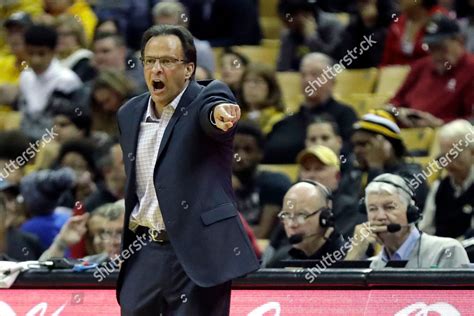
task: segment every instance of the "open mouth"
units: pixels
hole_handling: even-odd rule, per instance
[[[164,89],[165,85],[162,81],[158,80],[154,80],[153,79],[152,84],[154,91],[158,92],[159,91],[163,89]]]

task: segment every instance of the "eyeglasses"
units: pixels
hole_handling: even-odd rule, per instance
[[[311,213],[301,212],[292,213],[288,212],[283,212],[283,211],[278,214],[279,219],[285,224],[290,224],[292,220],[293,221],[296,221],[297,224],[302,225],[312,216],[313,216],[327,208],[326,206],[325,206]]]
[[[142,63],[145,68],[152,68],[156,65],[157,60],[161,67],[166,68],[173,68],[176,64],[185,62],[186,61],[182,59],[178,59],[171,57],[158,57],[160,58],[152,57],[144,57],[146,58],[141,58]]]

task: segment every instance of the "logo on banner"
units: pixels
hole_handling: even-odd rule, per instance
[[[31,309],[26,313],[26,316],[34,316],[39,315],[44,316],[48,308],[48,304],[44,302],[38,304]],[[3,316],[17,316],[17,315],[10,305],[2,301],[0,301],[0,315]],[[52,312],[51,316],[59,316],[65,307],[67,303],[65,303],[60,307],[53,313]]]
[[[406,307],[401,310],[394,315],[397,316],[428,316],[431,312],[436,313],[441,316],[460,316],[461,314],[455,307],[448,303],[440,302],[434,304],[428,305],[422,302],[417,302]]]
[[[281,310],[281,308],[280,303],[276,302],[269,302],[265,304],[258,307],[250,312],[247,316],[264,316],[268,312],[274,312],[274,314],[270,316],[280,316]]]

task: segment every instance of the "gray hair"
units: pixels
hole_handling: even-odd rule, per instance
[[[331,67],[334,63],[333,59],[329,56],[325,54],[316,52],[312,52],[314,53],[309,53],[304,56],[301,61],[301,65],[308,60],[309,60],[314,63],[322,64],[322,65]]]
[[[169,1],[163,1],[158,3],[153,7],[152,12],[152,13],[154,17],[164,16],[169,17],[176,17],[179,19],[184,17],[182,15],[188,16],[188,13],[186,7],[178,1],[171,1],[167,0]],[[187,23],[180,23],[181,25],[185,25]],[[184,22],[182,19],[180,21]]]
[[[458,141],[462,139],[466,139],[466,141],[469,141],[469,148],[474,148],[474,142],[470,141],[466,136],[468,133],[474,134],[474,129],[471,123],[464,119],[456,119],[444,125],[439,129],[438,134],[439,139],[449,140],[454,142]]]
[[[367,207],[367,196],[370,194],[388,194],[395,195],[399,196],[401,201],[406,207],[414,202],[412,198],[408,192],[414,192],[408,185],[407,181],[400,176],[395,174],[385,173],[374,178],[373,181],[369,183],[365,189],[365,202]]]
[[[117,219],[121,216],[125,214],[125,207],[124,198],[113,203],[108,203],[101,206],[97,208],[91,213],[91,217],[98,216],[106,218],[112,221]]]

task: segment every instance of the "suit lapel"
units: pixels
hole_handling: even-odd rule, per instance
[[[196,82],[197,81],[192,80],[181,98],[176,108],[170,121],[167,126],[160,144],[159,152],[156,163],[159,161],[161,155],[169,140],[175,125],[183,113],[187,113],[188,110],[186,108],[193,102],[195,98],[198,94],[201,88]]]

